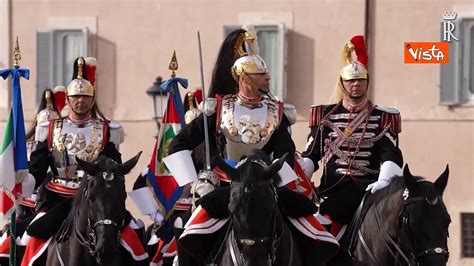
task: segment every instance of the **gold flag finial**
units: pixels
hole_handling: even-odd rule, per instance
[[[19,45],[18,37],[17,35],[13,55],[13,63],[14,67],[20,67],[19,62],[21,59],[21,55]]]
[[[175,71],[178,70],[178,62],[176,57],[176,53],[174,49],[173,55],[170,62],[169,66],[169,70],[173,71],[172,72],[171,76],[174,77],[176,76]]]

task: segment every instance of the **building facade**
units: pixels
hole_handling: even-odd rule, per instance
[[[21,66],[31,70],[30,80],[21,81],[26,124],[31,122],[37,107],[37,97],[46,86],[67,85],[71,75],[69,68],[74,57],[78,55],[93,56],[98,59],[97,100],[104,113],[113,120],[121,122],[126,132],[125,142],[121,147],[123,158],[128,159],[140,150],[144,152],[137,166],[129,176],[128,185],[129,191],[136,176],[149,163],[155,140],[156,126],[152,118],[152,105],[145,92],[159,75],[166,79],[171,74],[167,67],[175,49],[179,66],[177,76],[189,78],[190,89],[200,86],[197,29],[202,37],[205,85],[209,84],[212,68],[220,45],[226,32],[239,25],[255,24],[260,31],[259,38],[265,42],[263,52],[266,60],[270,62],[274,93],[286,102],[296,106],[297,121],[292,130],[297,150],[303,151],[309,130],[307,124],[308,106],[327,103],[337,80],[342,46],[355,34],[366,34],[369,51],[370,97],[377,105],[398,108],[402,115],[402,130],[400,143],[405,159],[413,173],[434,181],[449,163],[450,169],[450,180],[443,196],[451,216],[449,246],[451,254],[448,265],[472,265],[474,258],[474,221],[471,214],[474,210],[474,7],[469,0],[434,1],[428,0],[403,1],[375,0],[276,0],[233,1],[229,0],[99,0],[95,1],[45,0],[0,0],[0,69],[11,66],[12,49],[15,37],[19,38],[22,55]],[[438,64],[404,64],[404,42],[440,42],[442,13],[447,11],[457,12],[456,33],[459,40],[450,56],[450,65],[442,67]],[[8,82],[0,81],[0,135],[4,131],[10,96]]]

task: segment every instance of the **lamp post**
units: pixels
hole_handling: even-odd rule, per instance
[[[158,76],[152,86],[146,90],[147,95],[148,95],[152,98],[153,104],[153,119],[155,120],[157,127],[157,136],[160,128],[160,120],[163,116],[163,97],[166,97],[166,92],[162,90],[160,86],[162,82],[162,77]]]

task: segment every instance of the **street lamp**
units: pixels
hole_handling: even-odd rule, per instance
[[[148,95],[152,98],[153,104],[153,119],[155,120],[157,127],[157,132],[159,132],[160,126],[160,120],[163,116],[163,111],[164,107],[163,103],[164,97],[165,99],[167,95],[166,93],[160,86],[162,82],[162,77],[158,76],[152,86],[146,90],[147,95]]]

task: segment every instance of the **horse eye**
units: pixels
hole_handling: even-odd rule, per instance
[[[430,198],[426,197],[426,202],[427,202],[431,205],[436,205],[438,202],[438,197],[434,197],[433,199],[428,199]]]

